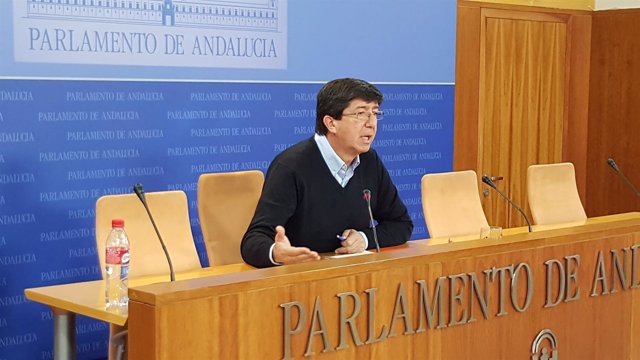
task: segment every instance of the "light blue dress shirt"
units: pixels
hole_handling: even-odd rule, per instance
[[[351,165],[347,165],[337,154],[331,146],[326,136],[318,135],[316,132],[314,139],[322,155],[322,156],[334,177],[343,188],[345,187],[354,174],[355,169],[359,166],[360,162],[359,154],[352,162]]]

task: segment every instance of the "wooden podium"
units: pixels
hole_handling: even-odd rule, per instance
[[[129,360],[218,359],[484,359],[613,359],[640,358],[640,291],[636,290],[640,285],[640,213],[630,213],[589,220],[583,225],[508,235],[499,240],[475,240],[429,245],[429,241],[412,241],[409,245],[392,251],[316,262],[130,288],[129,322]]]

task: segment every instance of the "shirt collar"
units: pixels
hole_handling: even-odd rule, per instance
[[[320,151],[322,156],[325,161],[331,172],[335,176],[342,168],[345,172],[348,167],[347,167],[345,162],[339,157],[335,151],[331,146],[326,136],[320,135],[316,133],[314,135],[314,139]],[[350,167],[354,169],[360,164],[359,154],[352,163]]]

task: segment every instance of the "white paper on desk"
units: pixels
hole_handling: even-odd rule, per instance
[[[373,252],[366,250],[365,251],[357,253],[339,254],[328,256],[325,257],[331,259],[337,258],[341,258],[355,256],[365,255],[369,254],[373,254]]]

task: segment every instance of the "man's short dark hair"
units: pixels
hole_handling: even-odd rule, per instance
[[[383,95],[375,86],[363,80],[348,78],[343,78],[330,81],[323,86],[317,95],[316,118],[316,125],[315,132],[320,135],[326,135],[328,131],[323,121],[324,116],[328,115],[337,120],[341,119],[343,111],[347,108],[350,102],[355,99],[360,99],[368,102],[375,101],[380,105],[383,101]]]

